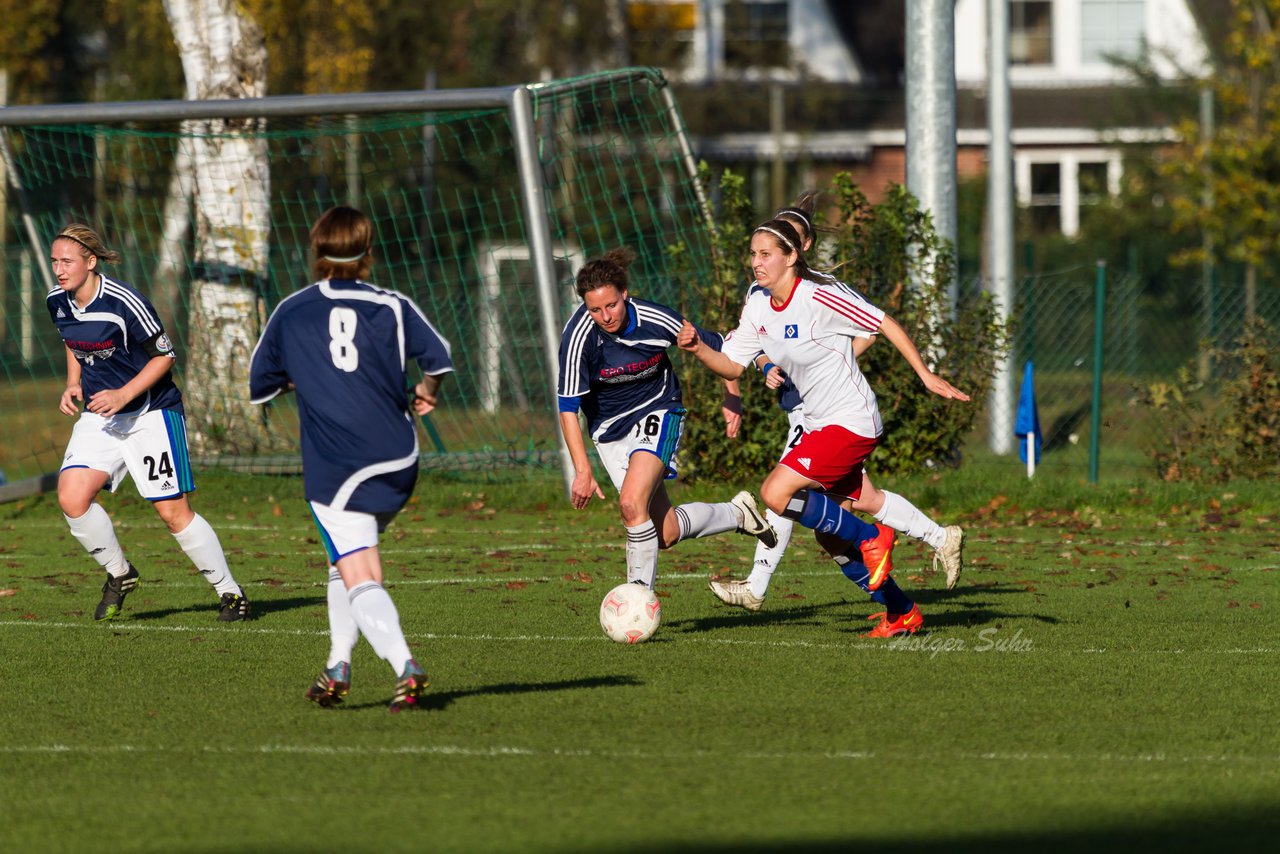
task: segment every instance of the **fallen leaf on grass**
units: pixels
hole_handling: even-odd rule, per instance
[[[0,589],[0,597],[14,596],[18,593],[17,589],[8,588],[4,589]]]
[[[510,581],[505,584],[506,589],[511,590],[521,590],[527,587],[526,582],[516,581]]]

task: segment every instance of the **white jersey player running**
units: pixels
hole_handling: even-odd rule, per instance
[[[940,525],[901,494],[877,488],[864,468],[862,487],[856,508],[873,516],[875,520],[924,543],[934,550],[934,567],[943,569],[947,589],[955,588],[963,566],[964,531],[959,525]],[[772,548],[763,543],[757,546],[751,571],[745,579],[713,578],[708,586],[722,602],[758,612],[763,605],[772,579],[789,545],[794,522],[766,510],[767,519],[777,533],[777,542]],[[804,403],[793,382],[762,354],[754,361],[764,376],[767,387],[776,391],[778,405],[787,414],[788,428],[783,454],[796,444],[803,434]],[[807,256],[813,247],[816,233],[813,217],[817,194],[810,191],[803,194],[791,205],[780,209],[775,217],[794,226],[802,242],[801,249]],[[734,438],[740,419],[740,392],[737,381],[726,380],[726,433]],[[859,359],[875,339],[854,337],[852,343],[855,359]],[[747,294],[762,287],[753,283]]]
[[[748,297],[738,328],[725,339],[721,353],[703,344],[693,326],[684,325],[678,343],[723,378],[736,380],[761,352],[793,380],[805,403],[804,434],[761,485],[761,496],[769,509],[814,530],[819,542],[848,576],[886,607],[885,615],[870,635],[878,638],[918,630],[923,622],[919,609],[890,578],[893,529],[864,522],[852,513],[861,492],[863,465],[876,445],[883,429],[874,393],[855,362],[850,340],[881,333],[900,351],[929,390],[944,397],[968,401],[967,396],[930,371],[903,327],[859,294],[829,276],[810,269],[803,258],[800,239],[793,225],[775,218],[758,227],[752,235],[751,258],[756,281],[764,288]]]

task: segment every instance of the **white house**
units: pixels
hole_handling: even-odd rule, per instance
[[[1014,147],[1016,192],[1019,205],[1031,208],[1033,217],[1043,227],[1057,226],[1067,236],[1077,233],[1082,205],[1095,198],[1103,188],[1115,193],[1120,178],[1121,155],[1116,143],[1169,138],[1168,128],[1119,124],[1100,125],[1096,113],[1087,120],[1071,106],[1091,97],[1095,102],[1116,90],[1131,86],[1132,79],[1115,60],[1136,60],[1147,55],[1155,74],[1166,79],[1206,74],[1210,55],[1188,0],[1009,0],[1010,85],[1014,99],[1012,142]],[[956,79],[958,90],[979,94],[987,88],[988,11],[991,0],[957,0],[955,15],[956,43]],[[959,145],[985,145],[989,138],[984,127],[959,130]],[[1063,111],[1055,121],[1045,119],[1055,103]],[[1018,104],[1028,107],[1019,116]],[[1040,102],[1028,116],[1033,101]]]
[[[699,155],[716,162],[755,163],[760,174],[781,160],[802,171],[795,183],[818,183],[822,170],[851,169],[872,198],[887,181],[904,181],[904,0],[628,0],[633,62],[660,65],[678,87]],[[1132,122],[1113,107],[1133,81],[1112,58],[1136,58],[1146,52],[1156,73],[1166,78],[1205,73],[1209,55],[1199,21],[1223,4],[1218,0],[1009,0],[1013,140],[1017,197],[1038,228],[1076,234],[1083,207],[1119,187],[1122,142],[1170,138],[1169,127]],[[964,178],[985,170],[988,6],[994,0],[955,0],[958,171]],[[771,106],[762,108],[761,83],[774,90]]]

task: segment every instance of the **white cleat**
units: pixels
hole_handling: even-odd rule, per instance
[[[709,586],[713,593],[724,603],[744,608],[750,611],[759,611],[764,601],[763,598],[755,596],[748,581],[744,579],[727,579],[725,580],[711,580]]]
[[[731,499],[730,503],[738,509],[741,517],[738,530],[743,533],[757,537],[767,548],[774,548],[777,544],[777,536],[775,530],[760,511],[752,494],[746,491],[741,491]]]
[[[945,540],[943,546],[935,551],[933,566],[936,571],[940,562],[945,572],[947,589],[953,589],[958,581],[963,567],[963,553],[964,533],[961,527],[957,525],[951,525],[944,528]]]

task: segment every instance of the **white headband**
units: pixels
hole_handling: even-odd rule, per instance
[[[362,259],[368,254],[369,250],[367,249],[357,255],[349,257],[337,257],[326,255],[321,257],[325,260],[334,263],[344,264],[357,262]]]
[[[770,227],[764,226],[760,226],[755,229],[756,232],[764,231],[773,234],[778,237],[786,248],[793,252],[796,251],[794,246],[788,238],[780,232]]]
[[[774,218],[779,219],[790,216],[799,219],[804,222],[806,230],[811,233],[813,230],[812,220],[801,210],[797,208],[786,208],[779,211]]]

